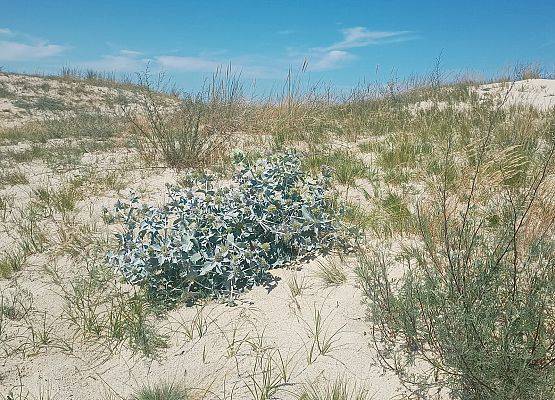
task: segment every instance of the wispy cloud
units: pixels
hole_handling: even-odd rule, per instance
[[[388,42],[411,40],[410,31],[371,31],[364,27],[354,27],[341,30],[342,40],[336,42],[326,46],[298,49],[288,49],[284,54],[271,58],[253,55],[241,56],[229,56],[226,51],[212,54],[208,53],[197,55],[159,55],[153,58],[161,69],[183,72],[213,72],[218,68],[231,63],[234,69],[241,72],[244,76],[259,78],[273,78],[283,76],[290,65],[301,65],[304,60],[308,60],[308,69],[314,71],[326,71],[341,68],[358,57],[350,51],[350,49]],[[293,30],[283,30],[276,33],[282,35],[291,35]]]
[[[66,50],[66,46],[45,43],[27,44],[11,41],[0,41],[0,61],[23,61],[41,59],[55,56]]]
[[[14,33],[10,29],[6,28],[0,28],[0,35],[5,36],[12,36]]]
[[[180,54],[176,52],[167,52],[148,55],[136,50],[123,48],[91,59],[73,63],[79,67],[112,72],[135,72],[143,70],[150,63],[154,69],[181,72],[194,72],[211,73],[222,67],[231,64],[234,70],[249,78],[281,78],[290,66],[299,66],[307,59],[308,69],[314,71],[327,71],[342,68],[360,57],[354,49],[374,45],[404,41],[414,39],[415,35],[410,31],[372,31],[365,27],[357,26],[339,30],[340,39],[330,44],[314,47],[288,48],[283,53],[272,56],[251,54],[237,55],[229,54],[227,50],[223,50],[193,54]],[[45,59],[59,55],[70,48],[60,44],[54,44],[2,27],[0,31],[0,61],[19,61]],[[293,34],[293,30],[283,30],[276,33],[285,36]]]
[[[90,60],[76,63],[77,66],[96,70],[114,72],[137,72],[143,70],[150,60],[149,58],[144,56],[142,52],[124,49],[115,54],[104,55],[96,60]]]
[[[415,39],[411,31],[371,31],[364,27],[353,27],[340,30],[343,39],[330,45],[310,48],[303,56],[309,61],[309,70],[320,71],[331,70],[341,68],[357,58],[353,53],[347,50],[381,44],[405,41]]]
[[[225,57],[226,51],[221,51],[216,54],[210,54],[208,53],[197,56],[185,56],[163,55],[155,57],[155,61],[160,69],[181,72],[198,72],[213,73],[218,69],[222,69],[231,66],[233,71],[249,78],[271,78],[282,77],[287,66],[283,65],[283,60],[270,59],[254,55],[239,56],[233,57]]]
[[[411,40],[414,38],[411,31],[371,31],[364,27],[352,27],[341,30],[344,39],[325,48],[329,50],[342,50],[384,43],[398,42],[402,41]]]
[[[175,70],[191,72],[212,72],[224,63],[212,59],[190,56],[175,56],[163,55],[155,58],[162,68],[170,70]]]
[[[309,59],[308,69],[315,71],[323,71],[336,69],[342,67],[346,63],[356,58],[353,54],[342,50],[333,50],[324,52],[313,54]]]
[[[68,47],[57,44],[51,44],[44,40],[40,39],[35,39],[28,35],[16,33],[8,28],[0,28],[0,37],[5,37],[5,39],[0,40],[0,61],[23,61],[43,59],[58,55],[68,49]]]
[[[143,53],[138,51],[131,50],[125,49],[123,49],[118,52],[121,54],[127,56],[134,57],[143,55]]]

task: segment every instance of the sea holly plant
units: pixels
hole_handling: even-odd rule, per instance
[[[170,201],[161,207],[142,204],[134,194],[128,202],[117,202],[115,215],[122,224],[123,230],[118,236],[119,251],[109,254],[109,260],[128,282],[146,288],[150,293],[177,296],[231,296],[245,289],[268,282],[268,270],[285,265],[297,259],[328,251],[338,239],[339,223],[333,219],[328,196],[329,174],[324,173],[317,178],[310,177],[302,170],[300,158],[294,151],[275,155],[250,163],[241,152],[236,152],[233,156],[236,169],[232,185],[217,188],[215,177],[209,174],[189,174],[187,187],[168,187]]]

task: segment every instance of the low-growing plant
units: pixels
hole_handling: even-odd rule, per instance
[[[335,260],[331,259],[326,259],[318,262],[318,270],[316,275],[323,281],[325,285],[330,286],[337,286],[342,284],[347,281],[347,276],[343,267],[340,261]]]
[[[123,232],[118,235],[120,249],[109,256],[110,261],[124,276],[128,282],[145,287],[153,294],[178,295],[229,295],[268,281],[270,268],[280,267],[297,259],[328,250],[336,241],[339,226],[332,217],[326,195],[329,177],[325,175],[313,180],[302,171],[300,159],[294,152],[271,156],[252,165],[242,163],[241,154],[236,155],[237,171],[234,179],[236,186],[215,188],[213,175],[190,176],[191,188],[169,188],[170,202],[160,208],[141,204],[135,195],[129,203],[118,202],[116,212],[123,224]]]
[[[19,250],[7,250],[0,254],[0,278],[7,278],[11,276],[15,272],[21,270],[25,262],[26,258],[25,254]]]
[[[351,384],[346,378],[336,378],[333,382],[317,383],[312,383],[304,385],[303,389],[297,397],[297,400],[365,400],[371,398],[368,391]]]
[[[20,171],[16,170],[14,171],[0,171],[0,188],[5,186],[20,185],[28,184],[29,182],[25,174]]]
[[[125,344],[134,352],[139,353],[146,357],[155,357],[159,349],[166,346],[166,337],[160,334],[154,323],[157,310],[149,303],[144,295],[138,291],[126,291],[115,283],[114,272],[106,265],[99,263],[92,263],[86,267],[86,273],[71,280],[67,281],[54,268],[46,269],[64,301],[64,311],[62,316],[75,331],[75,333],[87,341],[92,339],[104,345],[111,352],[115,352]]]
[[[134,394],[131,396],[131,400],[187,400],[193,397],[188,389],[176,383],[171,383],[165,382],[163,383],[144,387],[140,389]]]

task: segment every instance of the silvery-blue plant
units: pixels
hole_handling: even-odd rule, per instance
[[[162,207],[142,204],[136,195],[127,202],[117,202],[115,215],[122,224],[123,230],[119,235],[119,251],[109,254],[109,260],[129,283],[145,287],[153,294],[193,295],[232,295],[245,289],[268,281],[268,270],[329,249],[337,240],[338,226],[332,215],[328,198],[329,174],[324,173],[317,178],[311,178],[302,170],[299,156],[294,151],[276,155],[249,163],[242,153],[236,152],[233,156],[236,169],[232,185],[216,188],[214,176],[207,174],[189,174],[187,187],[168,187],[170,201]]]

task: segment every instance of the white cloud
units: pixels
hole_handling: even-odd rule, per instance
[[[77,66],[101,71],[118,72],[138,72],[144,69],[150,60],[144,57],[141,57],[142,53],[137,51],[129,50],[120,50],[117,54],[111,55],[103,55],[100,59],[80,62],[76,64]]]
[[[156,57],[157,62],[159,63],[161,67],[166,69],[193,72],[211,72],[215,70],[224,63],[200,57],[180,56],[172,56],[165,55]]]
[[[126,49],[121,49],[119,53],[126,56],[133,56],[133,57],[142,55],[143,54],[142,52]]]
[[[411,40],[410,31],[370,31],[364,27],[353,27],[340,30],[343,36],[342,40],[325,47],[315,47],[310,49],[301,56],[309,61],[309,70],[322,71],[336,69],[345,65],[358,57],[346,50],[360,47],[364,47],[377,44]]]
[[[27,61],[47,58],[55,56],[65,51],[68,47],[56,44],[50,44],[48,41],[33,37],[29,35],[13,31],[8,28],[0,28],[0,53],[0,61]]]
[[[357,57],[348,52],[341,50],[332,50],[319,54],[315,54],[309,57],[309,62],[308,69],[315,71],[322,71],[336,69],[342,66],[347,62]]]
[[[343,35],[343,40],[333,44],[326,49],[331,50],[339,50],[350,49],[356,47],[365,47],[373,44],[377,44],[386,42],[401,41],[413,39],[409,35],[411,31],[370,31],[366,28],[361,26],[355,26],[357,27],[342,29],[341,32]]]
[[[32,44],[27,44],[14,41],[0,41],[0,61],[21,61],[41,59],[58,55],[67,49],[65,46],[50,44],[43,42]]]

